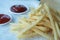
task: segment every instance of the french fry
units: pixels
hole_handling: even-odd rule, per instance
[[[36,21],[34,22],[31,23],[33,24],[27,25],[27,27],[19,33],[21,34],[21,35],[25,32],[32,28],[33,27],[39,22],[43,19],[46,13],[44,13],[44,15],[38,17]]]
[[[60,30],[58,25],[56,21],[55,23],[57,32],[60,38]]]
[[[44,32],[49,32],[50,30],[50,28],[41,26],[39,27],[37,26],[35,27]]]
[[[48,16],[50,19],[51,25],[53,30],[54,36],[54,40],[58,40],[58,37],[55,26],[53,19],[53,16],[52,18],[50,11],[49,13],[49,8],[45,5],[47,4],[44,4],[46,8],[47,14],[48,12]]]
[[[20,34],[22,35],[22,34],[30,29],[34,26],[41,20],[43,20],[41,19],[45,16],[41,16],[43,17],[39,17],[41,18],[33,23],[31,24],[33,25],[27,25],[27,26],[23,31],[22,30]]]
[[[35,29],[31,29],[34,31],[38,34],[48,39],[49,40],[53,40],[53,37],[52,37],[45,33],[41,31],[40,32],[37,28],[33,28]]]
[[[20,34],[18,34],[18,38],[28,38],[33,37],[39,35],[36,33],[32,33],[28,34],[24,34],[20,36]]]

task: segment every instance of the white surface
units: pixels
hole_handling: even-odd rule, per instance
[[[3,13],[10,14],[13,18],[12,22],[16,21],[18,16],[22,17],[23,16],[27,16],[27,14],[21,15],[13,15],[13,14],[8,11],[10,11],[10,7],[15,4],[23,4],[28,5],[28,7],[34,6],[32,7],[37,7],[39,3],[38,1],[18,1],[14,0],[16,1],[10,0],[0,0],[0,13]],[[0,26],[0,40],[17,40],[16,34],[11,33],[10,30],[9,24],[2,26]],[[35,37],[34,39],[33,38],[29,39],[25,39],[24,40],[45,40],[44,39],[39,37]],[[19,40],[23,40],[24,39],[22,39]]]

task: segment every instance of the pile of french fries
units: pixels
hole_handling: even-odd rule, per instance
[[[50,10],[46,4],[43,4],[39,5],[40,6],[36,9],[32,9],[32,10],[29,15],[29,18],[25,18],[25,17],[21,19],[18,20],[18,23],[13,23],[9,24],[11,25],[11,30],[15,32],[16,34],[17,32],[18,37],[21,38],[32,37],[38,35],[42,36],[48,39],[49,40],[59,40],[60,35],[59,32],[60,34],[59,30],[60,32],[59,26],[57,22],[54,17],[54,15],[52,15],[51,11],[50,13]]]

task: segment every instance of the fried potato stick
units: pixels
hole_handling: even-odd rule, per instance
[[[52,15],[51,14],[49,10],[49,9],[46,4],[44,4],[47,12],[48,14],[48,16],[50,20],[52,29],[53,29],[54,39],[54,40],[58,40],[58,37],[57,32],[55,26]]]

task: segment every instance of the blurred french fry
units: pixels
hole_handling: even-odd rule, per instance
[[[46,8],[46,10],[48,14],[48,16],[50,20],[53,31],[54,36],[54,40],[58,40],[58,37],[55,26],[53,19],[53,17],[52,17],[50,12],[49,9],[46,4],[44,4]]]
[[[45,33],[41,31],[36,28],[33,28],[35,29],[31,29],[34,31],[38,34],[48,39],[49,40],[53,40],[53,37],[48,35],[48,34]]]
[[[60,30],[58,25],[56,21],[55,23],[57,32],[60,38]]]
[[[20,36],[20,34],[18,34],[18,38],[28,38],[33,37],[38,35],[35,33],[31,33],[29,34],[24,34]]]
[[[39,27],[36,26],[36,28],[44,32],[49,32],[50,30],[50,28],[41,26]]]

